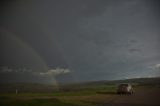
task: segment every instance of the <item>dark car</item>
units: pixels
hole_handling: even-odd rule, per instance
[[[131,85],[132,84],[121,84],[118,86],[117,93],[118,94],[133,94],[133,89]]]

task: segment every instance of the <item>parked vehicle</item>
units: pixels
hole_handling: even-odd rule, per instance
[[[118,86],[117,93],[118,94],[133,94],[133,89],[131,85],[132,84],[121,84]]]

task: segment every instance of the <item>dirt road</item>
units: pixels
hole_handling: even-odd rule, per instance
[[[110,95],[110,99],[108,101],[107,98],[109,97],[106,97],[106,103],[100,104],[100,106],[160,106],[160,89],[150,88],[148,89],[138,89],[134,91],[136,92],[132,95]]]
[[[76,98],[76,96],[67,98],[67,99],[78,100],[85,102],[97,104],[97,106],[160,106],[160,88],[138,88],[140,89],[136,89],[134,94],[132,95],[125,95],[109,94],[99,94],[92,96],[94,95],[86,96],[77,96]]]

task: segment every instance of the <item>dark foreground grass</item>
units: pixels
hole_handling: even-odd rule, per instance
[[[66,99],[68,98],[66,97],[70,97],[70,96],[74,98],[74,96],[78,97],[83,96],[90,96],[98,94],[113,94],[115,91],[115,86],[108,86],[104,85],[102,86],[95,86],[84,88],[79,89],[81,90],[75,91],[68,91],[66,92],[62,91],[50,93],[25,93],[19,92],[18,94],[12,93],[6,93],[0,94],[0,106],[95,106],[95,104],[87,102],[83,102],[79,100]],[[62,98],[65,97],[65,99]]]
[[[0,106],[77,106],[74,104],[70,103],[66,103],[59,100],[55,98],[47,99],[15,99],[11,98],[13,99],[6,98],[8,99],[4,98],[0,100]]]
[[[48,96],[46,97],[51,96],[49,97],[56,96],[81,96],[90,95],[94,95],[98,93],[102,93],[104,92],[105,94],[109,93],[107,94],[114,93],[116,90],[116,86],[114,85],[101,85],[99,86],[85,87],[81,88],[78,90],[62,91],[57,91],[50,93],[41,93],[27,92],[28,93],[24,92],[19,92],[18,94],[12,93],[1,93],[0,96],[11,97],[23,97],[21,98],[26,97],[41,97]]]
[[[39,97],[33,98],[28,98],[24,97],[20,98],[17,98],[1,96],[0,99],[0,106],[95,106],[95,104],[87,102],[79,101],[79,100],[77,101],[65,98],[66,99],[60,98],[62,99],[54,97],[40,98]]]

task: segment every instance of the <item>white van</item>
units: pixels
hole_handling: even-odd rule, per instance
[[[117,91],[117,94],[133,94],[133,90],[131,84],[119,84]]]

